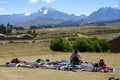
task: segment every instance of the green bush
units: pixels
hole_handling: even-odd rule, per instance
[[[33,40],[32,43],[35,43],[37,41]]]
[[[77,48],[79,51],[84,52],[105,52],[109,50],[109,46],[106,41],[105,39],[100,39],[94,38],[90,39],[92,38],[78,38],[78,40],[77,38],[75,42],[74,40],[73,47],[73,48]]]
[[[95,50],[93,46],[91,41],[89,39],[85,38],[80,38],[76,39],[76,40],[73,44],[73,48],[75,49],[76,48],[81,52],[86,52],[86,51],[90,52],[94,52]]]
[[[9,43],[14,43],[14,41],[12,40],[10,40]]]
[[[95,52],[102,52],[102,50],[100,44],[99,45],[98,41],[93,41],[93,45],[95,49]]]
[[[59,38],[55,38],[51,41],[50,48],[51,50],[56,51],[68,52],[72,50],[72,47],[70,43],[66,40],[62,38],[58,37]]]
[[[81,52],[105,52],[109,50],[109,46],[106,41],[105,39],[90,38],[72,38],[69,40],[68,41],[62,38],[56,38],[51,41],[51,45],[50,46],[51,50],[56,51],[60,51],[67,52],[72,50],[72,48],[75,49],[77,49]],[[72,41],[71,45],[69,42],[71,42]]]
[[[77,39],[73,37],[70,38],[68,38],[68,41],[75,41]]]
[[[98,40],[99,45],[100,44],[102,51],[103,52],[105,52],[109,50],[110,49],[108,43],[107,45],[106,39],[102,39]]]

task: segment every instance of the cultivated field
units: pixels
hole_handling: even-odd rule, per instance
[[[82,36],[83,34],[83,38],[84,36],[86,37],[88,36],[91,37],[95,38],[93,37],[104,38],[109,38],[119,33],[120,33],[120,26],[96,26],[98,27],[94,26],[83,26],[85,27],[79,26],[81,27],[66,27],[66,28],[64,27],[60,28],[62,27],[54,28],[48,28],[36,29],[37,37],[35,38],[40,39],[48,39],[60,36],[61,37],[78,37],[80,33]],[[15,33],[19,33],[17,32],[22,33],[26,33],[27,30],[22,30],[18,31],[20,30],[15,31],[14,29],[13,34]]]
[[[107,78],[111,76],[120,77],[120,54],[118,53],[116,54],[108,52],[106,53],[91,53],[85,52],[87,53],[80,53],[84,62],[86,61],[91,62],[95,62],[99,61],[100,58],[102,58],[106,61],[107,65],[107,66],[111,67],[116,68],[116,72],[109,73],[95,72],[82,72],[78,71],[78,72],[65,71],[53,70],[49,69],[33,68],[26,68],[8,67],[0,67],[0,80],[107,80]],[[5,41],[0,41],[0,65],[4,65],[6,61],[7,62],[9,61],[13,58],[17,58],[16,57],[21,60],[30,61],[34,61],[39,58],[44,59],[50,59],[51,61],[64,59],[69,60],[69,56],[71,55],[71,52],[64,53],[62,52],[54,52],[49,49],[50,41],[51,40],[45,39],[41,40],[36,40],[33,44],[33,40],[13,40],[13,42],[12,44],[9,40]],[[86,29],[84,28],[79,29],[77,28],[70,28],[70,32],[71,31],[80,32],[78,31],[82,32],[82,29],[85,34],[85,30],[89,30],[90,28],[88,29],[86,26]],[[64,31],[61,29],[68,30],[69,30],[67,27],[67,29],[63,28],[58,29],[52,28],[54,29],[48,29],[49,31],[53,31],[57,30],[56,32],[57,34],[57,31]],[[38,33],[43,32],[50,33],[46,31],[48,30],[46,28],[44,32],[43,28],[40,32],[40,30],[36,32]],[[116,29],[120,29],[119,27],[114,27],[116,28],[111,27],[111,28]],[[93,30],[96,28],[92,29]]]

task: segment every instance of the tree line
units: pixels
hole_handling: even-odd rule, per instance
[[[16,27],[9,23],[6,24],[8,25],[0,24],[0,34],[11,35],[12,35],[12,31],[13,29],[18,30],[27,30],[25,28],[20,26],[18,27]],[[30,34],[34,36],[35,37],[37,35],[35,29],[37,29],[37,26],[30,26],[29,30],[28,30],[23,34]],[[16,32],[16,34],[20,34],[22,33]]]
[[[9,35],[12,33],[12,27],[14,26],[8,23],[6,26],[3,24],[0,25],[0,34],[4,34]]]

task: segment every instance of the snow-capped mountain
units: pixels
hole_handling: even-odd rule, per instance
[[[39,26],[44,25],[48,26],[47,25],[51,26],[50,25],[54,26],[58,25],[57,26],[61,25],[59,26],[65,26],[63,25],[67,26],[68,24],[68,26],[72,25],[73,26],[84,25],[88,24],[87,25],[91,24],[89,25],[94,25],[94,22],[101,21],[97,24],[100,25],[106,25],[102,23],[104,22],[100,22],[102,21],[100,20],[107,21],[113,20],[120,19],[120,5],[116,5],[113,7],[104,7],[99,9],[88,16],[87,16],[83,14],[79,16],[72,14],[70,15],[63,12],[50,7],[43,7],[39,10],[35,12],[27,14],[20,14],[4,15],[0,15],[0,24],[7,24],[8,22],[15,25],[22,26],[38,25]]]
[[[69,15],[63,12],[62,12],[50,7],[42,7],[41,9],[36,12],[29,14],[20,14],[6,15],[0,15],[0,20],[1,18],[0,23],[0,24],[4,24],[9,22],[12,23],[18,23],[22,22],[31,21],[35,20],[42,19],[42,20],[48,18],[46,19],[50,18],[51,20],[51,18],[55,20],[60,20],[58,19],[62,20],[60,19],[65,20],[79,20],[84,18],[87,16],[82,17],[84,16]]]
[[[101,8],[98,10],[89,15],[90,16],[88,18],[92,19],[103,20],[109,20],[107,21],[112,20],[120,19],[120,5],[116,5],[115,7],[105,7]]]
[[[29,16],[33,18],[38,18],[36,19],[40,18],[44,19],[42,18],[49,18],[58,19],[71,20],[79,20],[84,18],[87,16],[84,17],[72,15],[69,15],[63,12],[62,12],[50,7],[42,7],[41,9],[34,13]]]
[[[4,24],[9,22],[12,23],[22,22],[27,21],[28,17],[23,14],[14,14],[10,15],[0,15],[0,24]]]

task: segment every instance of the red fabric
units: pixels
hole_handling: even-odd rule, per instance
[[[102,69],[105,71],[103,72],[109,72],[109,69],[107,68]]]

